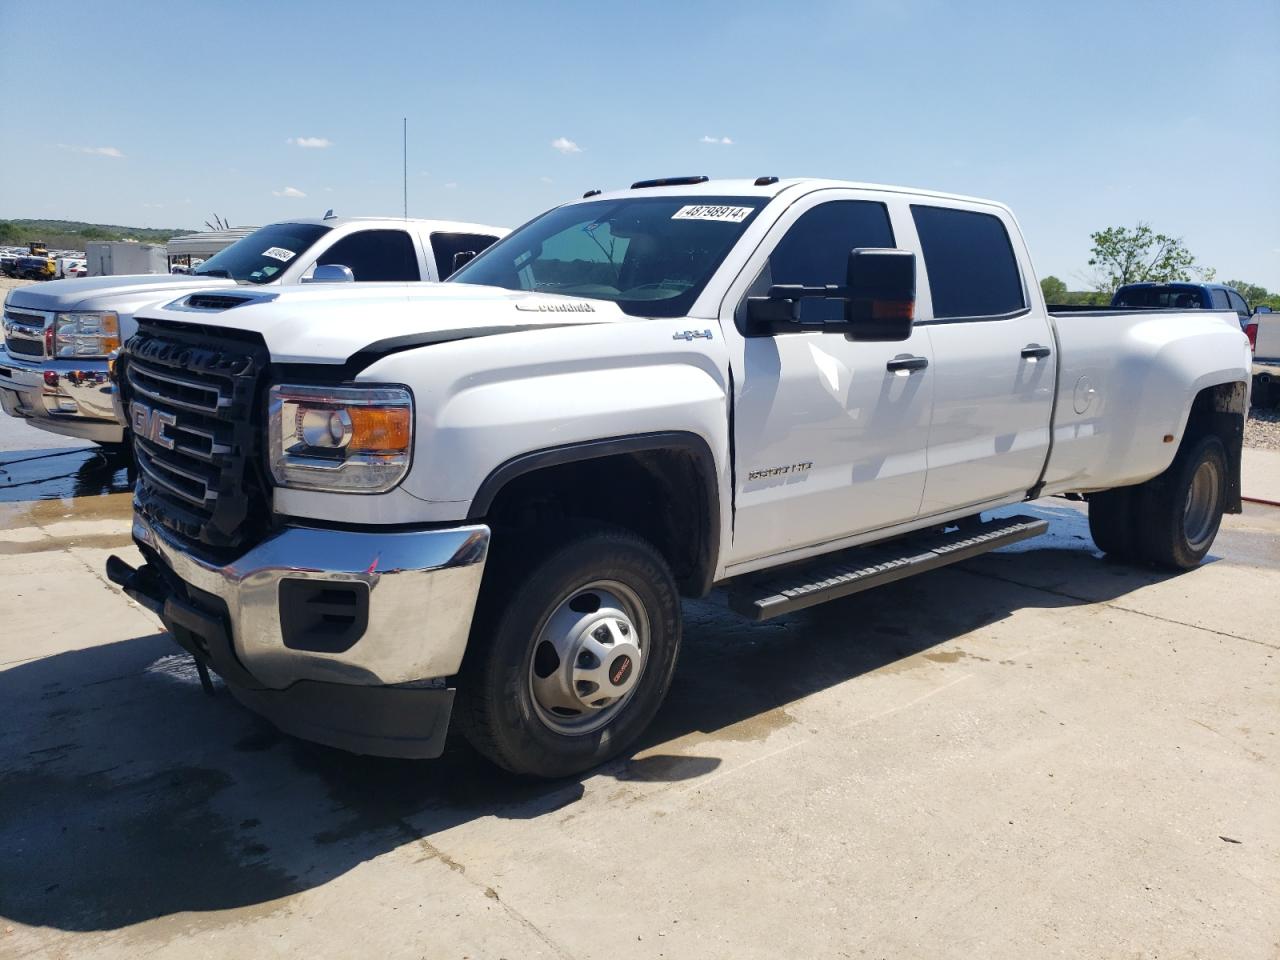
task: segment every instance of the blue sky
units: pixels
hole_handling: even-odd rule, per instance
[[[829,3],[380,3],[34,3],[0,0],[0,218],[59,218],[193,228],[216,212],[241,225],[301,215],[399,213],[401,206],[401,116],[409,119],[409,213],[512,225],[589,188],[614,188],[643,177],[693,173],[715,176],[810,175],[919,186],[996,198],[1016,209],[1040,270],[1082,287],[1091,230],[1143,220],[1177,236],[1220,275],[1280,288],[1280,2],[950,2],[923,0]]]

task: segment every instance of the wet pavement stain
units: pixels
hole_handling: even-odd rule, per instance
[[[128,462],[119,455],[97,447],[84,447],[64,450],[35,449],[0,453],[0,503],[39,500],[62,500],[125,492],[132,487]]]

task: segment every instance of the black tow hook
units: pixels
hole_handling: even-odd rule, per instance
[[[109,580],[121,587],[126,594],[156,615],[168,626],[164,615],[167,590],[163,582],[149,565],[135,568],[117,556],[111,554],[106,560],[106,573]],[[210,696],[216,695],[207,666],[201,659],[193,654],[193,659],[203,691]]]

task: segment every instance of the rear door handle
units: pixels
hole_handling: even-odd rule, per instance
[[[905,371],[909,373],[927,368],[929,362],[927,358],[919,356],[901,355],[887,362],[886,369],[890,372],[898,372]]]
[[[1024,346],[1021,352],[1021,357],[1025,359],[1041,359],[1049,357],[1051,353],[1051,349],[1049,347],[1034,343]]]

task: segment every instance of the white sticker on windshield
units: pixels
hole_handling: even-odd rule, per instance
[[[753,208],[742,206],[708,205],[691,205],[683,207],[674,214],[672,219],[689,219],[736,223],[742,223],[752,212]]]
[[[284,262],[288,262],[296,255],[294,251],[279,247],[271,247],[264,251],[261,255],[268,257]]]

